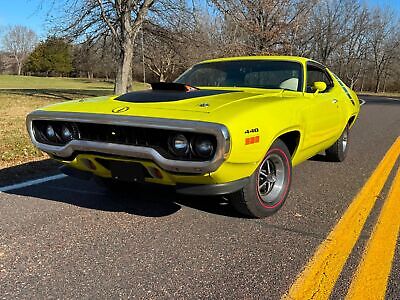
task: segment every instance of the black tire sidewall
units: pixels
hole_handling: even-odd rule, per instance
[[[341,162],[344,161],[347,155],[349,147],[349,128],[346,124],[346,126],[338,140],[331,147],[326,150],[326,154],[329,161]],[[343,138],[345,133],[347,133],[347,144],[345,149],[343,149]]]
[[[264,158],[250,178],[250,182],[244,189],[244,193],[247,198],[247,206],[252,215],[259,217],[265,217],[270,215],[274,213],[280,209],[283,205],[289,193],[292,179],[292,170],[291,157],[287,147],[282,141],[278,140],[273,143]],[[265,161],[268,156],[273,153],[280,155],[283,159],[285,166],[285,171],[286,177],[284,181],[284,186],[281,191],[278,195],[279,201],[270,206],[265,203],[261,198],[259,194],[258,186],[259,182],[259,175],[261,167]]]

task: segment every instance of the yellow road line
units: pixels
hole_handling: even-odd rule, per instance
[[[313,257],[305,267],[289,290],[288,294],[283,296],[284,299],[328,299],[345,263],[353,248],[359,236],[367,218],[371,211],[400,153],[400,136],[387,152],[385,156],[356,197],[354,199],[339,221],[324,241],[320,244]]]
[[[400,227],[400,168],[399,168],[390,191],[387,199],[383,207],[370,239],[369,240],[364,253],[354,277],[347,295],[346,299],[384,299],[385,295],[388,278],[390,273]]]

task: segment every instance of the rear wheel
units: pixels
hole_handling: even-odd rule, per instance
[[[243,214],[253,217],[262,218],[271,215],[280,209],[284,204],[290,188],[292,172],[291,158],[287,146],[281,140],[277,140],[273,144],[263,160],[251,177],[249,184],[240,190],[228,196],[229,200],[236,210]]]
[[[326,156],[329,161],[342,162],[346,158],[348,150],[349,134],[349,129],[348,125],[347,125],[339,138],[332,146],[327,149],[326,150]]]

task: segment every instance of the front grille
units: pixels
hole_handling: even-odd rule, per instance
[[[120,126],[100,124],[80,123],[75,123],[77,126],[80,134],[79,139],[84,140],[129,145],[151,147],[156,148],[158,147],[167,148],[167,141],[164,137],[174,133],[166,130],[147,128],[141,128],[125,126]]]
[[[169,130],[140,127],[118,125],[100,124],[78,122],[33,120],[32,125],[35,138],[40,143],[59,146],[63,146],[72,140],[79,140],[108,143],[146,147],[153,148],[166,158],[173,159],[197,161],[206,161],[213,158],[215,151],[207,158],[197,156],[193,151],[189,151],[186,156],[178,157],[169,151],[169,140],[172,136],[183,133],[190,142],[198,136],[204,136],[204,134],[200,134],[189,132],[181,132]],[[63,138],[62,131],[64,127],[69,128],[73,137],[67,140]],[[45,132],[50,125],[56,134],[51,140]],[[216,149],[216,137],[211,135],[207,135],[215,146]]]

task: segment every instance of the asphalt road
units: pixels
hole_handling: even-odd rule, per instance
[[[350,151],[344,163],[326,162],[321,156],[295,167],[292,189],[284,207],[275,215],[264,220],[246,219],[239,215],[221,198],[203,198],[178,196],[166,188],[148,188],[138,191],[128,189],[118,195],[113,195],[93,183],[69,178],[64,178],[0,193],[0,299],[69,298],[243,298],[278,299],[287,293],[296,278],[338,221],[400,133],[400,100],[361,96],[367,102],[362,108],[359,120],[351,132]],[[370,235],[399,164],[397,162],[366,223],[333,289],[331,299],[344,298]],[[400,299],[400,244],[397,240],[397,247],[386,291],[386,299]]]

